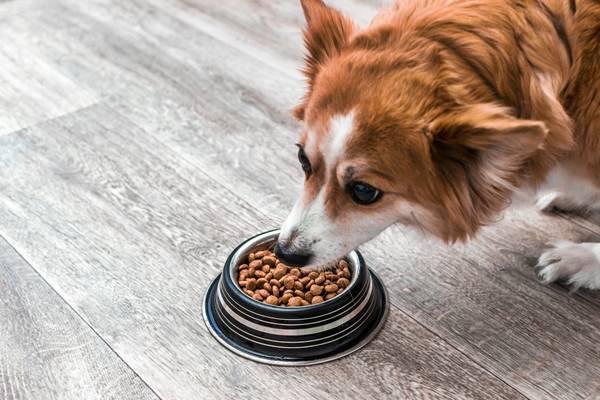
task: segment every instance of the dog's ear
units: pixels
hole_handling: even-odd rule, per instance
[[[341,50],[349,40],[356,28],[355,24],[348,18],[338,11],[324,4],[322,0],[301,0],[302,9],[303,9],[307,25],[304,30],[304,42],[307,53],[305,57],[305,64],[303,71],[308,80],[309,86],[309,93],[306,98],[308,97],[316,76],[321,66],[329,59],[334,57],[339,54]],[[304,104],[302,104],[294,110],[294,115],[301,121],[304,117]]]
[[[512,116],[509,110],[493,105],[485,104],[467,107],[455,113],[449,113],[439,118],[428,126],[427,133],[431,142],[431,155],[436,175],[440,178],[440,184],[436,187],[446,193],[439,193],[448,223],[453,225],[453,229],[444,234],[446,241],[464,240],[475,233],[479,227],[487,223],[509,204],[514,190],[524,179],[523,172],[532,155],[542,147],[547,133],[544,122],[518,119]]]

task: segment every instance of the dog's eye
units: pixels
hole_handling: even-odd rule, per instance
[[[303,148],[301,146],[297,146],[299,147],[298,154],[298,158],[304,172],[305,172],[306,176],[310,175],[311,171],[311,166],[309,161],[305,153]]]
[[[381,191],[366,183],[358,181],[350,183],[347,187],[348,192],[353,201],[358,204],[362,205],[366,205],[371,204],[379,200],[383,194]]]

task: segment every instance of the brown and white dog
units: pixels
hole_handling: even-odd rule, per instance
[[[277,246],[279,257],[297,265],[318,265],[340,257],[395,223],[417,226],[449,243],[474,237],[480,227],[495,220],[517,192],[532,188],[540,192],[539,208],[600,208],[600,0],[401,0],[380,12],[366,29],[360,31],[350,19],[318,0],[301,0],[306,19],[305,40],[307,51],[305,72],[309,85],[308,92],[294,113],[305,124],[299,145],[299,158],[306,175],[303,194],[284,223]],[[547,282],[565,278],[577,287],[600,288],[600,244],[561,242],[540,256],[541,276]]]

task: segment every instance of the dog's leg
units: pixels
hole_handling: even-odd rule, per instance
[[[550,172],[545,183],[540,190],[537,197],[536,206],[541,212],[550,212],[556,209],[569,212],[583,212],[600,210],[600,187],[595,185],[587,179],[573,174],[563,167],[559,166]]]
[[[543,283],[549,283],[559,280],[564,280],[575,289],[581,288],[600,289],[600,243],[575,243],[568,241],[557,241],[552,243],[552,247],[541,254],[536,268]],[[546,182],[538,196],[536,204],[538,209],[545,212],[550,212],[557,209],[561,211],[572,212],[587,212],[600,210],[600,188],[579,176],[570,174],[567,170],[559,166],[550,173]]]
[[[600,243],[575,243],[568,241],[557,241],[552,243],[552,248],[545,250],[540,257],[536,268],[543,283],[550,283],[559,280],[566,280],[575,290],[579,288],[600,289]]]

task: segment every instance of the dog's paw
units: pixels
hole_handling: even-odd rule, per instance
[[[541,254],[536,268],[539,276],[543,283],[547,284],[559,280],[566,280],[568,284],[572,286],[574,290],[579,288],[600,289],[600,243],[575,243],[563,240],[551,243],[552,248],[546,250]]]

